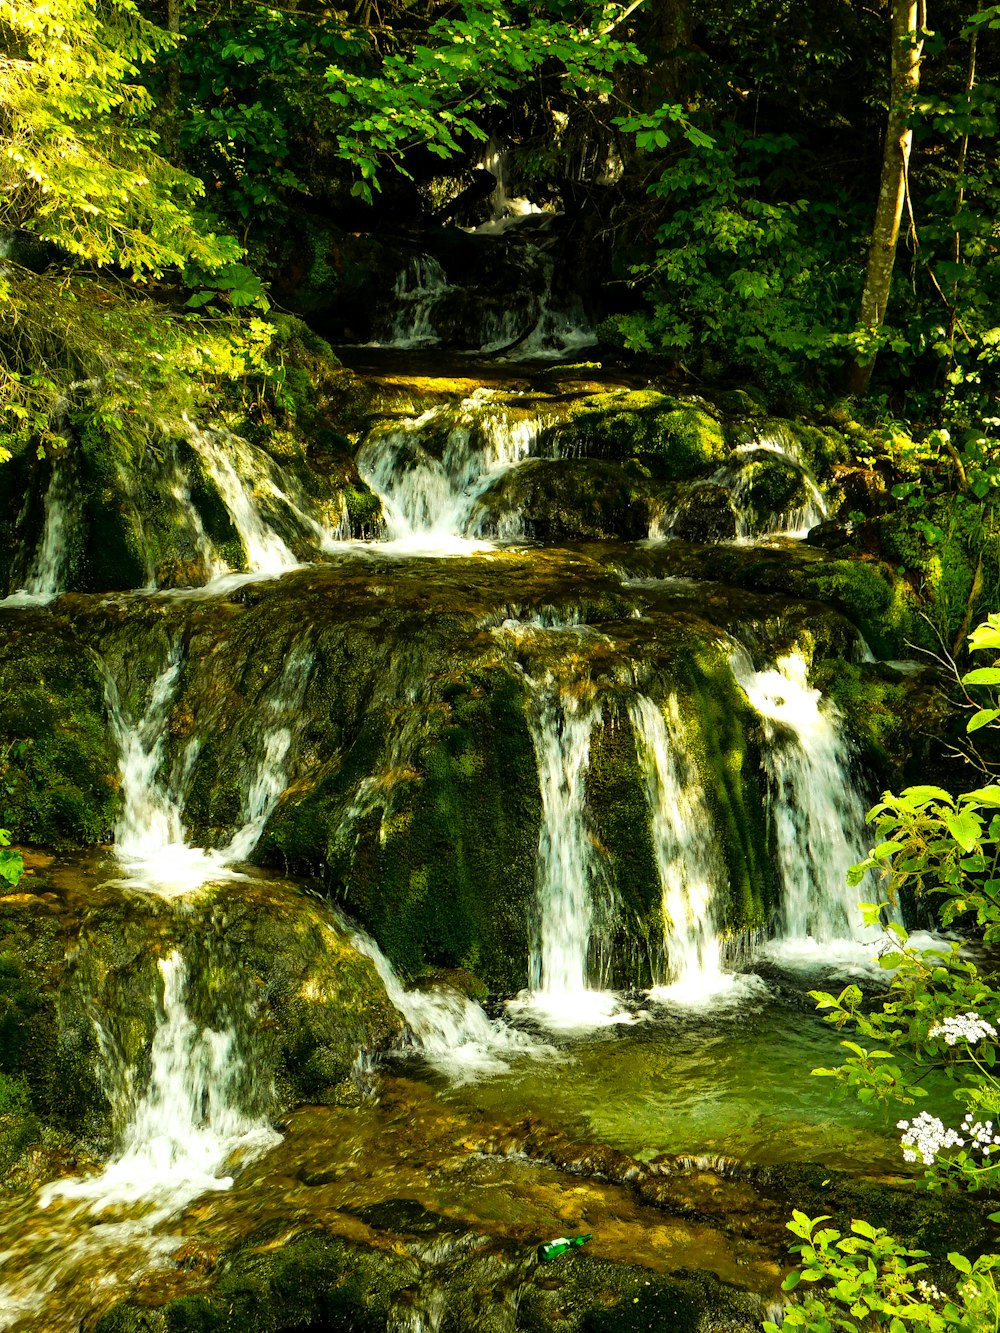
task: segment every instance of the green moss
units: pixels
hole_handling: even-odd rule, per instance
[[[750,511],[759,524],[774,516],[802,507],[807,502],[808,494],[801,472],[793,465],[776,456],[772,458],[756,458],[747,463],[740,471],[741,491],[741,505]]]
[[[372,539],[378,535],[383,525],[384,518],[381,500],[363,483],[345,486],[343,493],[350,522],[351,536],[362,539]]]
[[[731,389],[733,390],[714,391],[711,395],[717,408],[729,416],[744,417],[762,417],[765,413],[766,407],[760,394],[747,389]]]
[[[407,769],[394,775],[382,806],[358,821],[345,845],[343,833],[344,811],[358,782],[378,771],[387,733],[385,724],[372,709],[344,757],[339,771],[301,799],[288,801],[272,822],[260,851],[265,858],[280,856],[295,869],[326,867],[328,882],[353,915],[373,933],[395,966],[411,977],[430,967],[464,967],[481,976],[493,989],[514,990],[527,983],[527,922],[532,907],[540,806],[533,751],[518,683],[501,671],[467,674],[454,683],[447,706],[432,712]]]
[[[761,798],[759,749],[754,741],[756,723],[726,661],[720,661],[717,651],[704,650],[691,656],[690,693],[680,707],[683,716],[697,719],[697,728],[691,728],[692,741],[699,749],[699,760],[706,796],[728,868],[729,896],[721,915],[723,928],[730,936],[761,929],[768,924],[777,901],[773,851],[769,843],[765,804]]]
[[[632,456],[645,463],[659,479],[678,479],[694,475],[720,463],[728,454],[724,431],[718,419],[703,406],[684,402],[652,390],[642,390],[595,395],[582,399],[568,423],[557,432],[557,445],[563,453],[576,451],[620,459]]]
[[[637,1289],[637,1295],[625,1295],[613,1306],[588,1311],[581,1324],[582,1333],[660,1333],[668,1328],[674,1333],[698,1333],[705,1302],[683,1283],[667,1279],[655,1279]]]
[[[117,757],[108,732],[103,678],[96,660],[85,652],[68,628],[45,614],[16,616],[16,631],[0,639],[0,775],[4,788],[0,816],[22,841],[56,845],[89,845],[106,839],[117,810]]]
[[[909,716],[912,685],[894,673],[885,672],[879,665],[856,665],[840,659],[827,658],[814,663],[810,675],[811,683],[834,702],[847,719],[849,734],[864,745],[872,755],[885,761],[896,752],[910,725]]]
[[[660,487],[652,481],[648,470],[632,460],[620,465],[596,458],[530,459],[510,471],[493,486],[482,501],[487,518],[483,531],[503,531],[504,520],[512,516],[528,538],[545,541],[572,539],[621,537],[632,541],[648,535],[651,514],[658,503]]]
[[[902,579],[894,578],[888,566],[872,561],[833,560],[802,570],[799,577],[793,581],[801,592],[838,607],[859,628],[876,655],[889,658],[901,655],[908,640],[924,641],[929,631],[918,620],[918,601],[912,589]]]
[[[611,983],[623,986],[651,985],[655,979],[663,941],[662,893],[651,834],[647,795],[638,764],[635,739],[626,713],[607,709],[592,734],[589,765],[586,777],[587,800],[606,860],[614,896],[622,919],[612,955],[614,961],[635,960],[625,975],[613,978]]]

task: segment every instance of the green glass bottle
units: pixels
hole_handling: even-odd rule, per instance
[[[553,1261],[574,1247],[580,1247],[593,1238],[591,1233],[583,1235],[570,1237],[560,1237],[538,1246],[537,1255],[539,1262],[546,1263]]]

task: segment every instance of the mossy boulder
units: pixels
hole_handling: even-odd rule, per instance
[[[133,1111],[135,1089],[145,1086],[163,986],[158,961],[178,952],[185,968],[184,1002],[193,1020],[205,1029],[230,1033],[236,1055],[254,1075],[241,1092],[243,1112],[263,1117],[300,1102],[329,1102],[353,1095],[348,1086],[360,1052],[389,1049],[403,1028],[370,959],[354,949],[348,933],[326,906],[279,883],[242,882],[237,889],[220,883],[176,913],[161,898],[122,894],[107,886],[88,897],[16,894],[0,899],[0,1136],[28,1145],[44,1128],[59,1130],[73,1143],[104,1155],[113,1148]],[[104,1049],[117,1053],[114,1061],[98,1058],[98,1026]]]
[[[463,967],[485,978],[492,988],[512,990],[524,985],[527,954],[527,922],[532,909],[540,806],[532,745],[517,684],[503,672],[456,672],[439,707],[428,712],[427,727],[406,757],[405,766],[385,774],[385,794],[344,838],[344,810],[358,781],[373,770],[386,744],[385,722],[375,710],[362,727],[335,774],[321,780],[311,791],[291,794],[270,825],[259,853],[268,860],[279,856],[292,867],[322,864],[328,885],[353,915],[374,934],[396,967],[411,977],[430,967]]]
[[[0,779],[4,788],[0,803],[0,819],[21,841],[57,845],[90,845],[108,838],[118,806],[118,755],[109,731],[104,680],[99,659],[81,646],[67,626],[43,612],[0,612]]]
[[[557,433],[557,448],[568,455],[576,452],[615,459],[637,458],[659,479],[678,479],[696,475],[723,462],[729,451],[723,426],[708,403],[681,400],[654,390],[621,390],[613,393],[593,395],[582,399],[574,407],[569,421]]]
[[[732,487],[705,481],[679,489],[672,501],[667,501],[666,512],[659,518],[657,527],[667,526],[671,535],[683,540],[701,543],[712,543],[732,540],[736,537],[738,520],[733,501]]]
[[[660,488],[652,482],[647,470],[633,461],[620,466],[597,459],[530,459],[505,474],[482,498],[477,526],[484,535],[519,536],[545,541],[573,538],[599,538],[620,537],[633,540],[648,536],[651,515],[657,506]]]

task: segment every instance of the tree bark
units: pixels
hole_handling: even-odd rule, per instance
[[[162,137],[166,154],[171,159],[176,159],[178,149],[179,133],[178,115],[179,111],[181,73],[179,56],[175,50],[167,67],[167,89],[163,104],[164,118],[164,125]],[[181,0],[166,0],[166,29],[177,38],[180,34]]]
[[[885,317],[906,191],[912,132],[908,124],[912,98],[918,89],[922,46],[920,31],[925,25],[924,0],[890,0],[891,18],[891,57],[890,100],[878,199],[869,249],[865,282],[860,305],[859,322],[872,336],[878,333]],[[848,369],[846,389],[849,395],[861,398],[868,388],[875,360],[874,354],[865,361],[855,360]]]

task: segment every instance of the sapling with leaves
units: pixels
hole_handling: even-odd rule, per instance
[[[860,987],[849,985],[838,994],[810,992],[829,1022],[858,1038],[842,1041],[847,1057],[839,1067],[814,1069],[816,1075],[834,1078],[864,1102],[909,1109],[925,1096],[928,1075],[947,1081],[964,1112],[948,1123],[927,1111],[909,1112],[896,1121],[903,1159],[922,1168],[925,1187],[994,1192],[1000,1188],[1000,1069],[997,1062],[1000,992],[955,940],[918,950],[902,926],[891,922],[879,962],[892,976],[879,1008],[866,1012]],[[788,1228],[799,1238],[800,1263],[783,1285],[790,1292],[802,1282],[816,1285],[787,1309],[784,1324],[817,1333],[887,1328],[892,1333],[915,1329],[994,1333],[1000,1328],[1000,1302],[995,1281],[1000,1255],[988,1252],[973,1261],[957,1252],[947,1256],[955,1277],[945,1291],[918,1277],[928,1253],[907,1248],[865,1222],[853,1221],[850,1237],[796,1211]],[[1000,782],[955,796],[936,786],[916,786],[885,797],[868,815],[879,839],[867,858],[850,872],[855,885],[871,872],[882,873],[894,900],[902,887],[938,898],[944,926],[973,918],[985,943],[1000,941]],[[969,637],[973,651],[1000,653],[1000,615],[993,615]],[[1000,686],[1000,667],[978,667],[961,678],[972,691]],[[1000,713],[994,702],[974,708],[967,730],[997,725]],[[878,924],[884,908],[863,904],[867,924]]]

